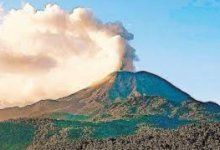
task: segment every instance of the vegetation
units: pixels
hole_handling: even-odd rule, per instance
[[[36,118],[10,120],[0,123],[0,150],[21,150],[26,149],[30,150],[37,149],[41,150],[54,149],[79,149],[102,149],[106,147],[108,149],[156,149],[160,148],[165,149],[181,149],[184,145],[187,149],[191,148],[196,149],[202,149],[202,146],[208,149],[212,149],[219,145],[220,135],[220,121],[220,115],[218,107],[211,103],[205,104],[195,101],[186,101],[179,103],[168,101],[160,97],[150,96],[131,96],[126,100],[120,100],[120,99],[110,103],[106,103],[101,107],[87,114],[55,113],[49,114]],[[212,106],[214,109],[211,111]]]
[[[31,150],[45,150],[49,149],[58,150],[64,149],[66,150],[70,150],[74,149],[79,150],[83,149],[88,150],[94,149],[98,150],[107,149],[111,149],[115,150],[120,149],[141,149],[139,150],[146,149],[150,150],[159,149],[176,149],[180,150],[193,149],[197,150],[208,149],[216,149],[220,148],[220,123],[212,123],[206,124],[207,123],[199,125],[193,125],[195,124],[183,126],[175,130],[167,130],[155,128],[150,127],[142,124],[139,128],[135,134],[124,136],[108,138],[94,139],[87,139],[89,138],[81,139],[69,139],[65,131],[59,132],[55,135],[51,136],[49,139],[45,139],[45,136],[39,134],[35,135],[37,140],[35,140],[29,148]],[[42,132],[43,135],[48,132]]]
[[[69,113],[54,113],[50,114],[44,117],[48,118],[60,120],[70,120],[75,121],[73,120],[77,121],[76,120],[80,121],[89,119],[89,116],[87,115],[77,115]]]
[[[0,149],[3,150],[22,150],[27,148],[33,141],[34,132],[34,128],[30,125],[29,125],[22,123],[14,123],[6,122],[0,124]]]

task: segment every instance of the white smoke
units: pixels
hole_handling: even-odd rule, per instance
[[[0,28],[0,107],[19,106],[23,106],[37,101],[43,99],[56,99],[73,93],[92,84],[93,82],[102,78],[114,71],[121,70],[128,70],[132,71],[135,69],[133,62],[136,58],[135,51],[129,44],[128,41],[133,39],[133,35],[126,30],[120,22],[110,23],[103,23],[94,16],[91,10],[83,8],[77,8],[71,13],[61,9],[58,5],[47,5],[44,10],[35,10],[30,4],[26,4],[19,10],[11,10],[1,17]]]

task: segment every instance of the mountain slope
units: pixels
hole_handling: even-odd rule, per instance
[[[96,117],[98,114],[97,112],[105,111],[103,109],[116,103],[117,105],[117,101],[125,101],[125,103],[129,103],[131,98],[137,98],[140,103],[146,103],[145,101],[146,97],[150,97],[151,101],[148,102],[149,106],[151,104],[158,105],[157,110],[159,111],[163,105],[160,106],[161,100],[162,100],[165,106],[166,103],[166,111],[180,110],[180,107],[184,107],[184,102],[196,103],[201,104],[201,110],[206,108],[211,108],[210,106],[214,106],[214,104],[209,106],[205,104],[203,108],[202,103],[195,101],[191,96],[177,88],[167,81],[153,74],[146,72],[139,72],[135,73],[129,72],[122,71],[118,72],[114,72],[102,80],[93,84],[93,85],[87,88],[73,94],[69,96],[56,100],[44,100],[28,106],[21,108],[17,107],[13,108],[8,108],[0,110],[0,121],[9,119],[24,118],[28,118],[44,116],[50,116],[50,114],[58,113],[79,114],[94,114]],[[215,110],[220,110],[219,106],[215,104]],[[143,106],[136,105],[137,108],[141,108]],[[150,110],[149,114],[153,114]],[[170,112],[165,113],[171,115]],[[207,111],[211,111],[210,109]],[[96,112],[96,114],[93,113]]]
[[[130,96],[138,96],[143,95],[158,96],[162,97],[168,100],[179,102],[186,100],[193,99],[191,96],[177,88],[167,81],[153,74],[144,71],[140,72],[132,73],[134,72],[119,71],[121,72],[115,72],[111,74],[104,79],[96,83],[90,87],[67,97],[61,99],[64,101],[68,101],[76,99],[94,99],[100,101],[109,101],[107,100],[113,101],[117,99],[125,99],[129,97]]]
[[[87,88],[66,97],[55,100],[43,100],[31,105],[21,108],[17,107],[4,109],[0,110],[0,120],[5,122],[0,122],[0,149],[72,149],[72,147],[79,149],[103,149],[103,147],[118,148],[127,146],[136,150],[141,144],[143,149],[154,149],[164,147],[161,149],[184,149],[185,143],[190,149],[193,145],[193,149],[209,148],[214,149],[219,146],[220,106],[211,102],[207,103],[199,102],[186,93],[177,88],[165,80],[157,76],[150,73],[144,72],[130,73],[132,72],[116,72],[111,74],[104,79]]]

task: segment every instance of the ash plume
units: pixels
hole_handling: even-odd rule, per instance
[[[57,5],[48,4],[43,10],[37,10],[29,4],[25,4],[20,10],[11,10],[7,12],[0,11],[1,16],[0,21],[0,107],[18,106],[22,106],[44,99],[56,99],[73,93],[90,85],[94,82],[103,78],[111,72],[119,70],[124,70],[135,71],[134,62],[137,58],[135,50],[128,42],[133,39],[133,34],[129,33],[120,22],[108,23],[104,23],[95,17],[91,10],[86,8],[76,8],[70,13],[62,9]]]

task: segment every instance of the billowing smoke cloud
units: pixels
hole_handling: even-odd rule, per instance
[[[110,23],[103,23],[94,16],[91,10],[83,8],[76,8],[70,13],[63,10],[58,6],[48,4],[44,10],[35,10],[30,4],[25,4],[21,10],[12,10],[2,15],[0,25],[0,107],[17,106],[23,106],[27,104],[35,102],[42,99],[56,99],[73,93],[90,85],[97,80],[103,78],[110,73],[119,70],[127,70],[131,71],[135,70],[133,62],[136,58],[135,51],[128,42],[133,39],[133,35],[126,30],[120,22]]]

